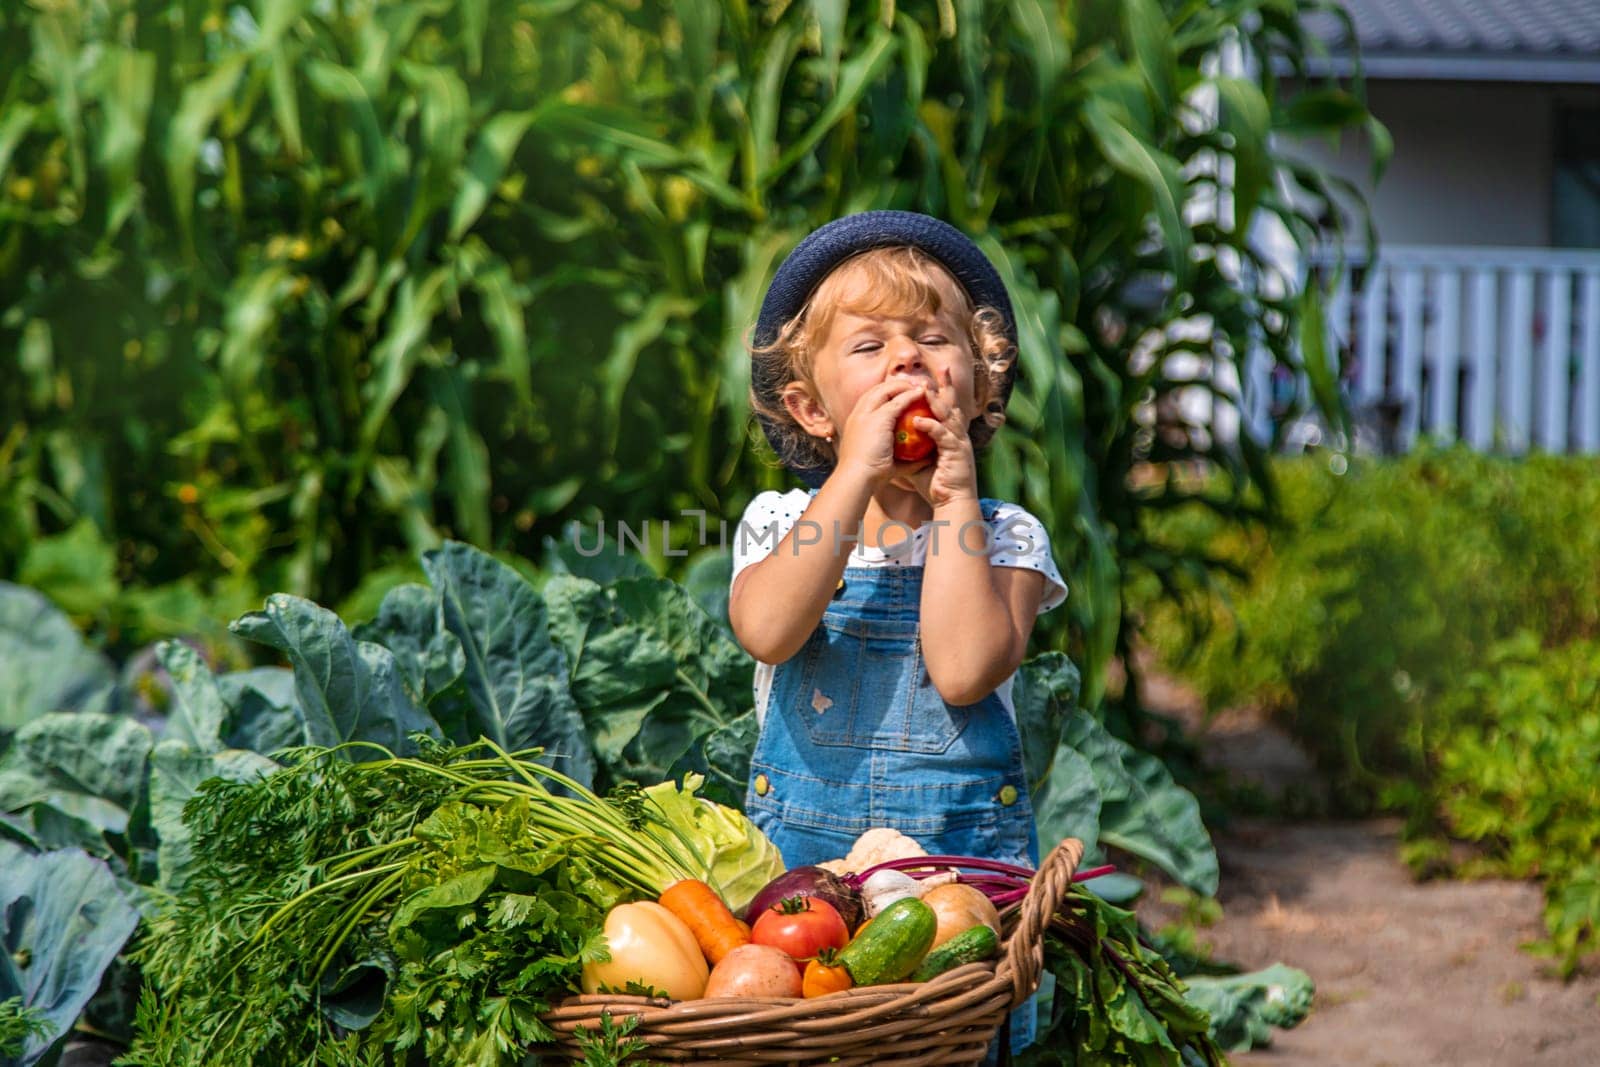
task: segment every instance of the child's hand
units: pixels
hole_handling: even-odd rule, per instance
[[[933,439],[938,449],[930,465],[927,460],[915,465],[918,469],[892,479],[895,483],[916,491],[935,508],[962,499],[978,500],[975,457],[968,430],[969,416],[956,405],[955,387],[947,369],[944,380],[937,392],[929,395],[929,402],[937,418],[915,417],[912,423]]]
[[[914,401],[926,396],[937,413],[936,395],[929,392],[923,383],[908,377],[894,376],[871,388],[860,397],[841,431],[836,469],[857,469],[867,476],[874,489],[891,480],[931,466],[930,458],[910,463],[896,460],[893,454],[894,428],[902,412]]]

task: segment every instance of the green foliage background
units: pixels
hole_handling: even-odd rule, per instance
[[[1273,712],[1337,782],[1337,801],[1345,811],[1369,811],[1386,782],[1421,770],[1406,733],[1470,673],[1485,666],[1490,647],[1527,630],[1547,649],[1600,635],[1600,537],[1591,518],[1600,507],[1600,467],[1593,459],[1537,455],[1515,460],[1454,449],[1424,449],[1397,460],[1355,462],[1341,475],[1326,457],[1282,458],[1273,463],[1283,522],[1277,529],[1237,530],[1194,508],[1149,520],[1151,542],[1211,553],[1242,576],[1180,614],[1147,583],[1136,595],[1148,641],[1201,690],[1211,708],[1257,701]]]
[[[1408,817],[1406,854],[1420,872],[1454,870],[1450,838],[1478,846],[1460,873],[1541,878],[1547,890],[1547,939],[1538,946],[1570,974],[1600,930],[1600,827],[1593,815],[1600,796],[1592,770],[1600,741],[1600,537],[1592,518],[1600,509],[1600,463],[1591,457],[1490,457],[1455,448],[1426,448],[1398,460],[1356,462],[1339,474],[1341,457],[1282,458],[1273,464],[1284,522],[1274,529],[1242,532],[1194,509],[1149,521],[1150,539],[1213,554],[1242,576],[1179,611],[1148,582],[1134,595],[1149,643],[1217,709],[1251,703],[1264,707],[1316,761],[1332,782],[1334,804],[1342,813],[1402,812]]]
[[[1041,623],[1039,647],[1065,649],[1083,664],[1086,704],[1099,702],[1107,662],[1125,636],[1121,582],[1142,569],[1175,581],[1207,564],[1148,549],[1135,516],[1185,496],[1173,485],[1130,488],[1135,464],[1208,457],[1255,486],[1265,473],[1256,445],[1226,453],[1206,437],[1153,434],[1149,406],[1178,386],[1131,349],[1195,349],[1236,364],[1254,338],[1277,360],[1295,362],[1301,298],[1284,297],[1245,239],[1255,221],[1274,214],[1307,243],[1328,188],[1268,139],[1365,127],[1385,146],[1357,95],[1274,73],[1298,69],[1309,47],[1298,20],[1315,0],[1044,0],[773,4],[556,0],[254,0],[63,0],[0,9],[0,352],[16,364],[0,377],[0,574],[43,589],[115,643],[213,627],[283,590],[363,615],[445,537],[528,557],[573,520],[659,524],[693,508],[734,521],[754,491],[789,484],[747,417],[745,335],[775,264],[811,228],[847,212],[889,206],[930,212],[970,232],[1006,275],[1020,316],[1022,373],[1008,427],[985,458],[985,492],[1017,501],[1044,518],[1074,595]],[[1330,368],[1315,345],[1306,364],[1319,404],[1336,408]],[[1171,340],[1165,327],[1198,314],[1210,319],[1207,342]],[[1214,59],[1226,46],[1255,73],[1225,77]],[[653,542],[652,563],[676,577],[687,563]],[[1237,497],[1215,505],[1230,523],[1250,514]],[[699,530],[680,520],[671,543],[684,548]]]
[[[1545,923],[1547,936],[1524,946],[1551,959],[1562,976],[1575,974],[1583,958],[1600,948],[1600,829],[1595,819],[1600,789],[1592,770],[1600,759],[1600,639],[1581,638],[1553,649],[1542,648],[1536,633],[1525,631],[1488,649],[1484,663],[1444,696],[1431,715],[1412,724],[1416,749],[1426,754],[1431,774],[1425,780],[1396,786],[1389,799],[1409,812],[1406,859],[1421,872],[1539,879],[1546,889]],[[1466,862],[1455,863],[1449,839],[1466,840],[1479,846]]]

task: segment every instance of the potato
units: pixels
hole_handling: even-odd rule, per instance
[[[749,944],[734,949],[713,968],[703,996],[707,998],[718,997],[746,997],[750,998],[787,997],[802,997],[802,978],[794,961],[784,952],[772,946]]]

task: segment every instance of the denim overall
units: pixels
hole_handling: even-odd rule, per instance
[[[931,854],[981,857],[1037,867],[1038,845],[1017,727],[996,692],[971,705],[947,705],[934,686],[924,663],[919,624],[923,567],[845,567],[841,587],[803,648],[775,668],[765,716],[753,757],[744,808],[753,822],[772,839],[789,868],[845,856],[858,835],[873,827],[894,827],[919,842]],[[1011,1016],[1013,1050],[1032,1042],[1034,1014],[1031,1000]],[[938,529],[940,551],[960,551],[953,527]],[[980,503],[984,519],[991,522],[997,502],[985,497]]]

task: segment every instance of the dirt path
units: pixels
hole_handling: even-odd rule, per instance
[[[1419,1067],[1423,1065],[1541,1067],[1600,1067],[1600,967],[1594,966],[1567,984],[1543,974],[1544,962],[1517,947],[1542,932],[1540,890],[1531,883],[1501,881],[1416,883],[1398,859],[1398,823],[1394,820],[1285,822],[1255,819],[1238,822],[1215,837],[1221,865],[1222,921],[1200,931],[1200,941],[1212,945],[1214,957],[1255,969],[1280,961],[1308,972],[1318,988],[1313,1013],[1300,1027],[1279,1033],[1272,1048],[1234,1056],[1234,1063],[1251,1067]],[[1288,788],[1315,787],[1310,767],[1288,738],[1244,713],[1216,721],[1201,737],[1208,760],[1276,795]],[[1191,697],[1167,682],[1151,691],[1165,709],[1199,725]],[[1139,907],[1148,922],[1166,921],[1172,911],[1154,903]]]

